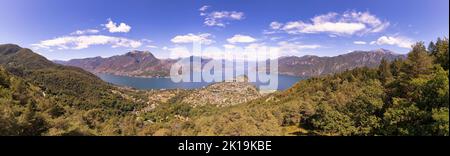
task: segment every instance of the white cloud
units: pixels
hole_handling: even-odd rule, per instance
[[[281,28],[283,24],[275,21],[273,22],[271,22],[270,25],[271,29],[273,29],[277,30]]]
[[[142,42],[150,43],[154,42],[152,40],[148,39],[141,39]]]
[[[355,41],[352,43],[359,45],[363,45],[368,44],[364,41]]]
[[[269,40],[274,41],[282,39],[284,37],[270,37]]]
[[[388,22],[382,21],[377,17],[373,15],[368,12],[363,12],[347,11],[346,13],[340,14],[332,12],[327,14],[315,16],[309,21],[291,21],[284,24],[277,22],[271,22],[270,27],[274,30],[280,30],[284,31],[289,34],[312,33],[326,33],[336,35],[348,35],[372,33],[380,32],[387,28],[391,24]]]
[[[343,14],[343,20],[348,21],[357,21],[366,24],[370,28],[365,31],[372,32],[380,32],[387,28],[390,24],[389,22],[385,21],[384,22],[374,15],[373,15],[368,12],[360,12],[350,11],[352,12],[347,12]]]
[[[213,36],[212,35],[208,33],[204,33],[196,35],[197,34],[188,33],[190,34],[184,35],[180,35],[176,36],[170,40],[172,41],[170,42],[177,43],[186,43],[201,42],[203,44],[207,45],[211,44],[215,42],[215,41],[209,38]]]
[[[233,44],[236,43],[248,43],[255,42],[256,40],[256,39],[250,36],[243,35],[237,34],[232,37],[227,39],[228,42]]]
[[[118,24],[114,22],[110,19],[108,19],[108,23],[103,25],[108,29],[109,32],[113,33],[117,33],[121,32],[122,33],[126,33],[130,31],[131,30],[131,26],[127,25],[128,24],[122,23]]]
[[[262,34],[267,35],[269,35],[277,33],[277,31],[275,31],[263,30]]]
[[[229,44],[225,44],[222,46],[226,49],[232,49],[236,47],[235,45]]]
[[[343,34],[351,35],[358,31],[360,31],[366,28],[364,24],[358,23],[349,23],[339,22],[335,23],[329,22],[317,24],[309,24],[301,22],[288,22],[283,29],[287,31],[286,32],[290,34],[309,33],[318,33],[322,32],[336,34],[338,35]]]
[[[252,43],[243,48],[246,49],[255,49],[268,48],[268,46],[264,43]]]
[[[166,46],[165,50],[168,50],[170,52],[169,57],[170,58],[174,59],[190,57],[192,54],[186,47],[182,47],[176,46],[177,47],[167,48]]]
[[[237,20],[241,20],[244,19],[244,14],[243,12],[231,11],[213,11],[215,12],[206,13],[202,12],[201,15],[202,16],[206,16],[204,20],[205,20],[204,23],[206,26],[214,26],[225,27],[228,23],[227,21]]]
[[[411,48],[411,46],[415,43],[410,39],[405,37],[397,36],[381,36],[381,37],[376,40],[377,41],[373,41],[369,44],[386,45],[394,45],[403,48]]]
[[[70,34],[73,35],[79,35],[92,34],[96,34],[100,32],[99,30],[93,29],[87,29],[83,30],[78,30]]]
[[[202,6],[199,10],[199,11],[203,12],[207,10],[207,9],[211,7],[207,5]]]
[[[91,46],[96,45],[111,45],[111,47],[115,48],[120,47],[133,48],[137,48],[141,46],[143,44],[139,41],[125,38],[100,35],[89,35],[85,36],[73,36],[59,37],[54,39],[46,40],[40,42],[36,44],[32,44],[33,47],[37,49],[43,48],[46,49],[56,48],[60,50],[70,49],[77,50],[88,48]]]
[[[149,48],[153,48],[151,49],[159,48],[155,45],[148,45],[145,47]]]

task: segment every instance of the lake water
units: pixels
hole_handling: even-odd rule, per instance
[[[101,79],[107,82],[121,86],[125,86],[134,88],[139,89],[174,89],[178,88],[183,89],[191,89],[200,88],[212,84],[207,82],[181,82],[177,83],[173,82],[170,78],[145,78],[133,77],[121,76],[106,74],[97,74]],[[284,90],[289,88],[297,82],[304,78],[299,77],[283,75],[278,75],[278,88],[270,88],[273,90]],[[258,87],[261,85],[264,85],[268,83],[251,82]]]

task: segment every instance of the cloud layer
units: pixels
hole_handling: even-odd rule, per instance
[[[70,49],[75,50],[85,49],[91,47],[89,46],[98,45],[111,45],[111,47],[115,48],[120,47],[133,48],[137,48],[141,46],[142,42],[135,40],[127,39],[127,38],[107,36],[103,35],[89,35],[85,36],[72,36],[60,37],[53,39],[41,41],[40,43],[34,44],[32,46],[37,49],[45,48],[44,49],[56,48],[60,50]]]
[[[355,41],[352,43],[359,45],[363,45],[368,44],[364,41]]]
[[[212,35],[208,33],[206,33],[196,34],[198,35],[191,33],[184,35],[180,35],[176,36],[170,40],[172,41],[170,42],[177,43],[186,43],[201,42],[203,44],[208,45],[214,43],[215,41],[211,39]]]
[[[228,42],[233,44],[236,43],[248,43],[255,42],[256,40],[256,39],[250,36],[243,35],[237,34],[232,37],[227,39]]]
[[[341,14],[331,12],[327,14],[315,16],[308,21],[292,21],[284,23],[276,22],[272,22],[270,25],[271,29],[285,32],[289,34],[300,34],[304,33],[308,34],[321,33],[326,33],[336,35],[348,35],[372,33],[380,32],[387,28],[391,24],[386,21],[381,21],[377,16],[373,15],[368,12],[362,12],[348,11]]]
[[[70,34],[73,35],[79,35],[92,34],[96,34],[100,32],[99,30],[95,29],[87,29],[83,30],[78,30]]]

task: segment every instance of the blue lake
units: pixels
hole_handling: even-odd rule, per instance
[[[130,87],[138,89],[178,89],[176,88],[183,89],[191,89],[200,88],[208,85],[212,83],[206,82],[181,82],[177,83],[173,82],[170,78],[145,78],[133,77],[121,76],[106,74],[97,74],[101,79],[107,82],[117,85]],[[271,90],[284,90],[289,88],[297,82],[304,78],[299,77],[283,75],[278,75],[278,83],[277,88],[271,88]],[[266,85],[269,83],[251,82],[258,87],[262,85]]]

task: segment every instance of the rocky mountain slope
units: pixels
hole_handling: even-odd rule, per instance
[[[71,66],[79,67],[91,72],[96,73],[104,73],[118,75],[126,76],[145,77],[165,77],[169,75],[171,65],[176,62],[176,60],[168,59],[158,59],[149,52],[143,51],[132,51],[123,55],[119,55],[106,58],[98,57],[82,59],[75,59],[68,61],[64,62],[60,61],[58,63]]]
[[[397,58],[403,58],[406,56],[396,54],[388,50],[382,49],[370,51],[356,51],[338,56],[330,57],[307,56],[299,57],[294,56],[288,57],[283,57],[279,58],[279,72],[280,74],[296,76],[309,77],[314,76],[325,75],[333,73],[338,73],[359,67],[374,67],[378,66],[380,62],[383,58],[389,61],[391,61]]]

